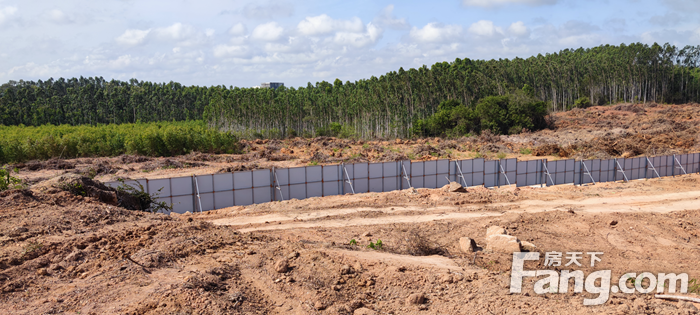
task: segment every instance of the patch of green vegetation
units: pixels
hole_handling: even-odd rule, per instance
[[[210,153],[240,153],[238,138],[234,134],[210,129],[201,121],[187,121],[185,122],[170,122],[98,125],[92,126],[45,125],[33,127],[25,126],[0,126],[0,160],[0,164],[22,162],[29,160],[44,160],[52,158],[70,158],[104,156],[115,156],[123,154],[133,154],[149,156],[175,156],[196,151]]]
[[[497,155],[497,158],[500,159],[505,159],[507,155],[505,153],[501,152],[500,151]]]
[[[375,250],[381,250],[383,246],[383,242],[379,239],[375,242],[370,242],[370,243],[367,247],[372,249]]]
[[[349,245],[353,246],[357,246],[358,245],[356,240],[354,239],[352,239],[349,241]]]
[[[27,255],[37,251],[39,251],[43,248],[43,244],[39,242],[37,242],[31,241],[33,242],[29,242],[24,248],[23,251],[23,255]]]
[[[532,154],[532,150],[529,148],[521,148],[519,152],[520,152],[520,154],[524,155],[528,155]]]
[[[503,96],[488,96],[471,105],[464,105],[455,100],[447,100],[439,104],[437,112],[428,118],[415,120],[411,131],[413,135],[423,137],[445,136],[450,137],[459,137],[469,134],[478,133],[485,130],[490,130],[496,134],[513,134],[520,133],[523,129],[538,130],[548,127],[545,118],[548,112],[546,103],[538,100],[531,94],[531,88],[527,85],[521,90],[517,90],[510,94]]]
[[[25,186],[21,179],[10,175],[12,173],[8,169],[4,168],[0,168],[0,191],[11,189],[21,189],[25,187]],[[15,168],[15,173],[19,172]]]
[[[695,278],[694,278],[690,280],[688,284],[688,293],[691,293],[700,294],[700,282]]]
[[[309,166],[316,166],[320,163],[317,161],[311,161],[306,165]]]
[[[133,203],[128,205],[126,209],[132,210],[136,210],[154,213],[161,211],[172,211],[173,207],[165,202],[158,202],[157,198],[163,188],[159,189],[156,193],[150,194],[146,191],[143,185],[137,182],[138,188],[125,184],[124,179],[117,179],[121,184],[117,188],[118,194],[127,194],[134,198]]]

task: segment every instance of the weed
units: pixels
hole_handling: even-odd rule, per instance
[[[84,197],[87,196],[87,192],[85,188],[82,184],[78,182],[73,182],[75,183],[64,183],[60,185],[61,189],[69,192],[75,195],[82,196]]]
[[[11,189],[21,189],[25,186],[22,181],[22,180],[16,177],[10,175],[10,171],[4,168],[0,168],[0,191]],[[19,169],[15,169],[15,173],[17,173]]]
[[[124,179],[117,179],[122,184],[116,188],[119,194],[127,194],[134,198],[134,202],[135,204],[126,208],[134,208],[132,210],[137,210],[155,213],[162,210],[164,211],[172,211],[172,205],[169,205],[165,202],[159,202],[156,200],[158,196],[163,188],[159,189],[156,193],[152,194],[146,193],[144,186],[137,182],[139,188],[138,189],[130,185],[125,184]]]
[[[694,278],[689,281],[688,293],[691,293],[700,294],[700,282],[695,278]]]
[[[371,242],[370,243],[367,247],[372,249],[375,250],[381,250],[383,246],[383,244],[381,240],[379,239],[375,242],[377,243]]]
[[[362,145],[363,150],[364,149],[368,149],[369,148],[369,144],[366,143]]]
[[[520,150],[520,154],[524,155],[528,155],[532,154],[532,150],[529,148],[521,148]]]
[[[29,242],[25,247],[24,246],[23,255],[26,255],[31,254],[31,253],[40,251],[43,247],[43,244],[39,242]]]
[[[315,166],[319,164],[318,161],[310,161],[307,166]]]
[[[480,158],[484,158],[485,156],[479,152],[474,152],[476,153],[472,156],[477,159]]]
[[[407,156],[409,160],[414,160],[416,159],[416,155],[413,153],[408,153]]]
[[[355,239],[351,239],[349,243],[349,245],[353,246],[357,246],[357,241]]]
[[[502,152],[500,152],[497,154],[497,158],[499,159],[503,159],[506,158],[506,154]]]

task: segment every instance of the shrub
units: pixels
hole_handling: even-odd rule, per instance
[[[4,168],[0,168],[0,191],[11,189],[20,189],[24,188],[24,184],[23,184],[21,179],[15,177],[10,175],[10,171]]]

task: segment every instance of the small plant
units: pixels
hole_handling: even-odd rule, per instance
[[[4,168],[0,168],[0,191],[11,189],[20,189],[24,188],[24,184],[23,184],[21,179],[15,177],[10,175],[10,171]],[[16,174],[19,169],[15,169]]]
[[[369,144],[366,143],[362,145],[363,150],[364,149],[368,149],[369,148]]]
[[[377,243],[371,242],[370,243],[367,247],[372,249],[375,250],[381,250],[383,245],[382,241],[379,239],[375,242]]]
[[[353,246],[357,246],[357,241],[355,239],[351,239],[349,243],[349,245]]]
[[[156,193],[152,194],[146,193],[144,186],[137,182],[139,188],[138,189],[130,185],[125,184],[124,179],[117,179],[122,184],[116,188],[119,194],[127,194],[134,198],[134,204],[128,205],[127,209],[133,210],[137,210],[155,213],[159,211],[172,211],[172,205],[169,205],[165,202],[159,202],[156,200],[158,196],[163,188],[159,189]]]
[[[689,281],[688,293],[691,293],[700,294],[700,282],[695,278],[694,278]]]
[[[75,183],[63,183],[60,188],[71,193],[75,195],[82,196],[84,197],[87,196],[87,192],[85,188],[82,184],[78,182],[73,182]]]
[[[318,161],[310,161],[307,166],[315,166],[319,164]]]
[[[520,150],[520,154],[524,155],[528,155],[532,154],[532,150],[529,148],[521,148]]]
[[[23,255],[27,255],[32,253],[35,252],[39,251],[43,248],[43,244],[39,242],[30,242],[24,247],[23,254]]]
[[[497,158],[500,159],[504,159],[506,158],[506,154],[502,152],[500,152],[497,154]]]

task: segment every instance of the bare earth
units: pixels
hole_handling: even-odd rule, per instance
[[[486,189],[472,187],[465,193],[452,193],[442,189],[424,189],[284,201],[187,215],[171,216],[133,212],[63,192],[52,194],[14,190],[0,194],[0,301],[3,314],[375,314],[537,314],[627,314],[697,314],[693,305],[656,299],[651,295],[614,293],[604,306],[583,307],[584,294],[534,294],[532,281],[526,279],[522,295],[508,293],[512,255],[482,251],[467,255],[458,248],[459,237],[471,237],[483,248],[487,226],[502,226],[512,235],[535,244],[540,254],[551,251],[605,252],[596,268],[580,267],[587,274],[595,270],[612,270],[613,280],[627,272],[687,272],[691,278],[700,278],[700,235],[700,176],[696,174],[668,178],[598,185]],[[411,304],[407,299],[413,293],[424,294],[423,304]],[[384,245],[380,251],[365,246],[380,239]],[[550,269],[539,263],[525,266],[531,269]]]
[[[171,216],[130,211],[90,198],[55,189],[46,189],[47,179],[66,173],[94,175],[99,179],[182,176],[272,166],[284,167],[306,165],[315,159],[327,162],[378,161],[413,154],[416,159],[490,157],[502,153],[522,159],[587,157],[698,152],[698,106],[622,105],[558,113],[558,129],[514,136],[484,136],[456,140],[362,141],[327,139],[246,142],[246,154],[218,156],[197,153],[175,158],[118,157],[23,163],[19,176],[35,184],[29,189],[0,192],[0,314],[593,314],[698,314],[699,305],[658,299],[652,294],[612,293],[608,302],[600,306],[583,306],[583,299],[595,296],[587,293],[534,294],[534,278],[526,278],[522,294],[509,293],[512,254],[486,251],[486,228],[500,225],[510,234],[535,245],[535,252],[604,252],[593,269],[588,264],[575,268],[587,275],[596,270],[612,270],[612,283],[627,272],[687,273],[691,279],[700,279],[700,174],[583,186],[470,188],[462,194],[441,189],[423,189],[283,201],[193,214]],[[460,237],[472,237],[480,248],[474,253],[463,253],[458,244]],[[525,264],[527,270],[549,270],[542,260]],[[380,240],[384,246],[377,250],[366,247]],[[696,285],[686,296],[700,298]],[[277,161],[284,153],[288,159]]]

